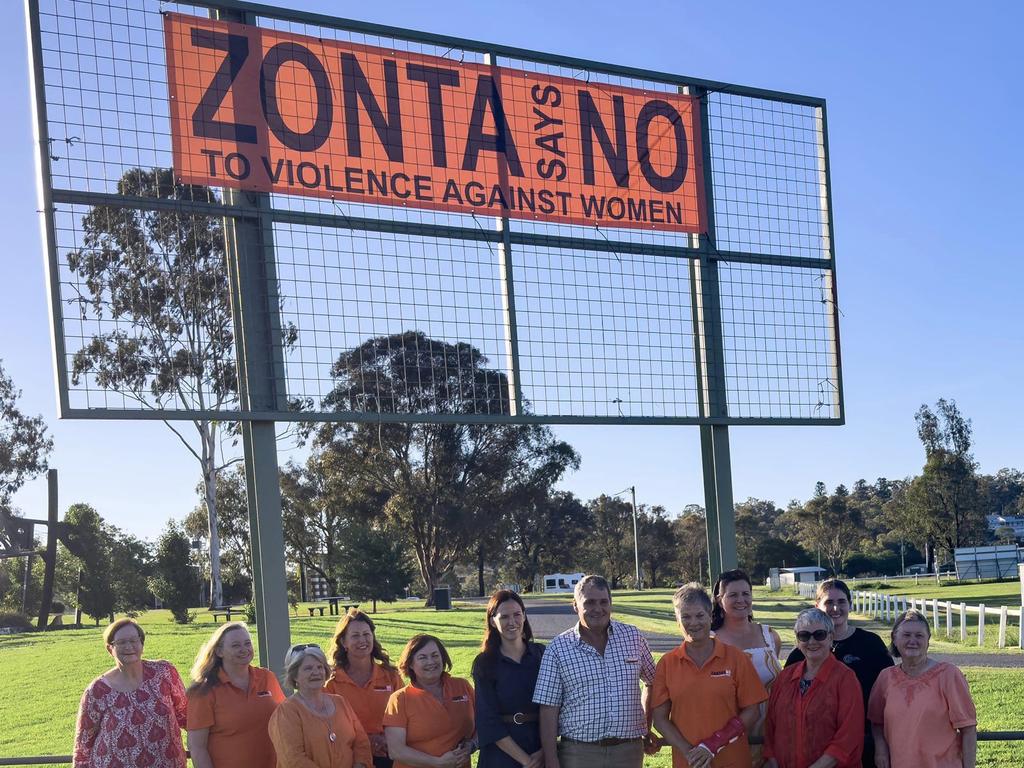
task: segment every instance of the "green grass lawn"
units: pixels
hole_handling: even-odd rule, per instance
[[[0,757],[70,753],[78,700],[87,683],[111,666],[101,640],[102,627],[0,637],[0,667],[3,671],[3,694],[0,698]],[[453,611],[441,612],[423,609],[419,603],[383,605],[374,617],[381,642],[396,659],[408,637],[420,631],[440,635],[452,655],[455,675],[467,676],[482,635],[483,605],[457,602]],[[1000,669],[973,667],[965,669],[977,704],[981,730],[1006,730],[1020,728],[1024,720],[1024,669]],[[200,610],[195,623],[187,626],[174,625],[166,611],[150,611],[139,617],[147,632],[146,657],[170,659],[185,678],[199,646],[214,628],[211,616]],[[654,590],[640,593],[616,592],[614,606],[617,617],[651,631],[675,636],[677,632],[671,610],[671,590]],[[787,592],[771,593],[758,587],[755,598],[757,617],[778,629],[787,648],[793,643],[792,624],[797,612],[807,605],[806,600]],[[304,608],[291,620],[292,642],[318,642],[327,651],[335,622],[333,617],[308,617]],[[979,749],[979,766],[1020,766],[1019,750],[1007,744],[985,743]],[[647,761],[648,768],[671,768],[670,753],[666,750]],[[945,651],[946,643],[935,643],[935,651]],[[548,598],[568,602],[569,596]]]

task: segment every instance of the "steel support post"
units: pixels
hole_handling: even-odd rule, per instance
[[[499,267],[501,275],[502,305],[505,330],[506,365],[508,370],[509,415],[518,416],[523,414],[517,322],[516,313],[511,230],[509,217],[496,217],[496,228],[501,238],[498,244]],[[484,63],[492,68],[495,82],[498,81],[497,70],[497,57],[489,53],[484,55]],[[499,182],[503,188],[508,188],[508,172],[504,164],[499,164]]]
[[[59,508],[58,503],[58,475],[56,469],[48,469],[47,474],[48,496],[47,540],[44,558],[45,566],[42,596],[37,622],[37,629],[44,630],[48,624],[54,589],[57,548]]]
[[[225,204],[242,209],[243,215],[224,220],[241,409],[255,413],[287,410],[279,302],[269,196],[228,189],[224,193]],[[253,587],[260,665],[282,674],[285,655],[290,645],[290,633],[275,421],[243,421],[242,428],[253,575]],[[231,21],[255,23],[248,13],[235,11],[211,12],[213,16]]]
[[[703,419],[725,418],[729,415],[726,389],[724,343],[721,312],[718,261],[716,257],[715,218],[708,96],[706,89],[697,88],[695,92],[700,104],[701,141],[705,208],[706,213],[705,232],[699,239],[701,255],[692,261],[691,271],[694,324],[701,339],[698,358],[699,402]],[[705,494],[710,579],[714,580],[721,571],[736,568],[735,529],[728,427],[723,424],[707,424],[700,427]]]

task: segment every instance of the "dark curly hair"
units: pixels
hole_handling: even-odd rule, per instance
[[[329,653],[332,666],[344,670],[348,669],[349,664],[347,651],[344,647],[344,639],[349,625],[355,621],[365,622],[369,627],[374,637],[371,657],[379,662],[385,669],[392,670],[396,667],[391,663],[389,655],[382,647],[376,635],[376,629],[373,621],[363,612],[353,607],[341,618],[336,626]]]

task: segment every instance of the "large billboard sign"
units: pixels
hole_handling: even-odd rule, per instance
[[[706,232],[699,104],[693,97],[678,93],[585,82],[552,75],[312,37],[247,25],[167,12],[164,17],[175,173],[185,182],[285,194],[606,227],[627,227],[693,233]]]

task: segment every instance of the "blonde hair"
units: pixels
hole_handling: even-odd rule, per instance
[[[145,632],[138,622],[131,618],[122,618],[110,623],[103,633],[103,639],[105,646],[112,645],[114,637],[118,631],[126,626],[134,626],[138,634],[140,642],[144,645],[145,641]]]
[[[209,639],[200,648],[190,672],[190,676],[193,681],[188,690],[189,694],[195,693],[204,694],[217,684],[219,680],[219,672],[223,665],[223,659],[216,653],[221,647],[224,637],[229,631],[242,630],[248,634],[248,626],[243,622],[228,622],[215,630]]]

